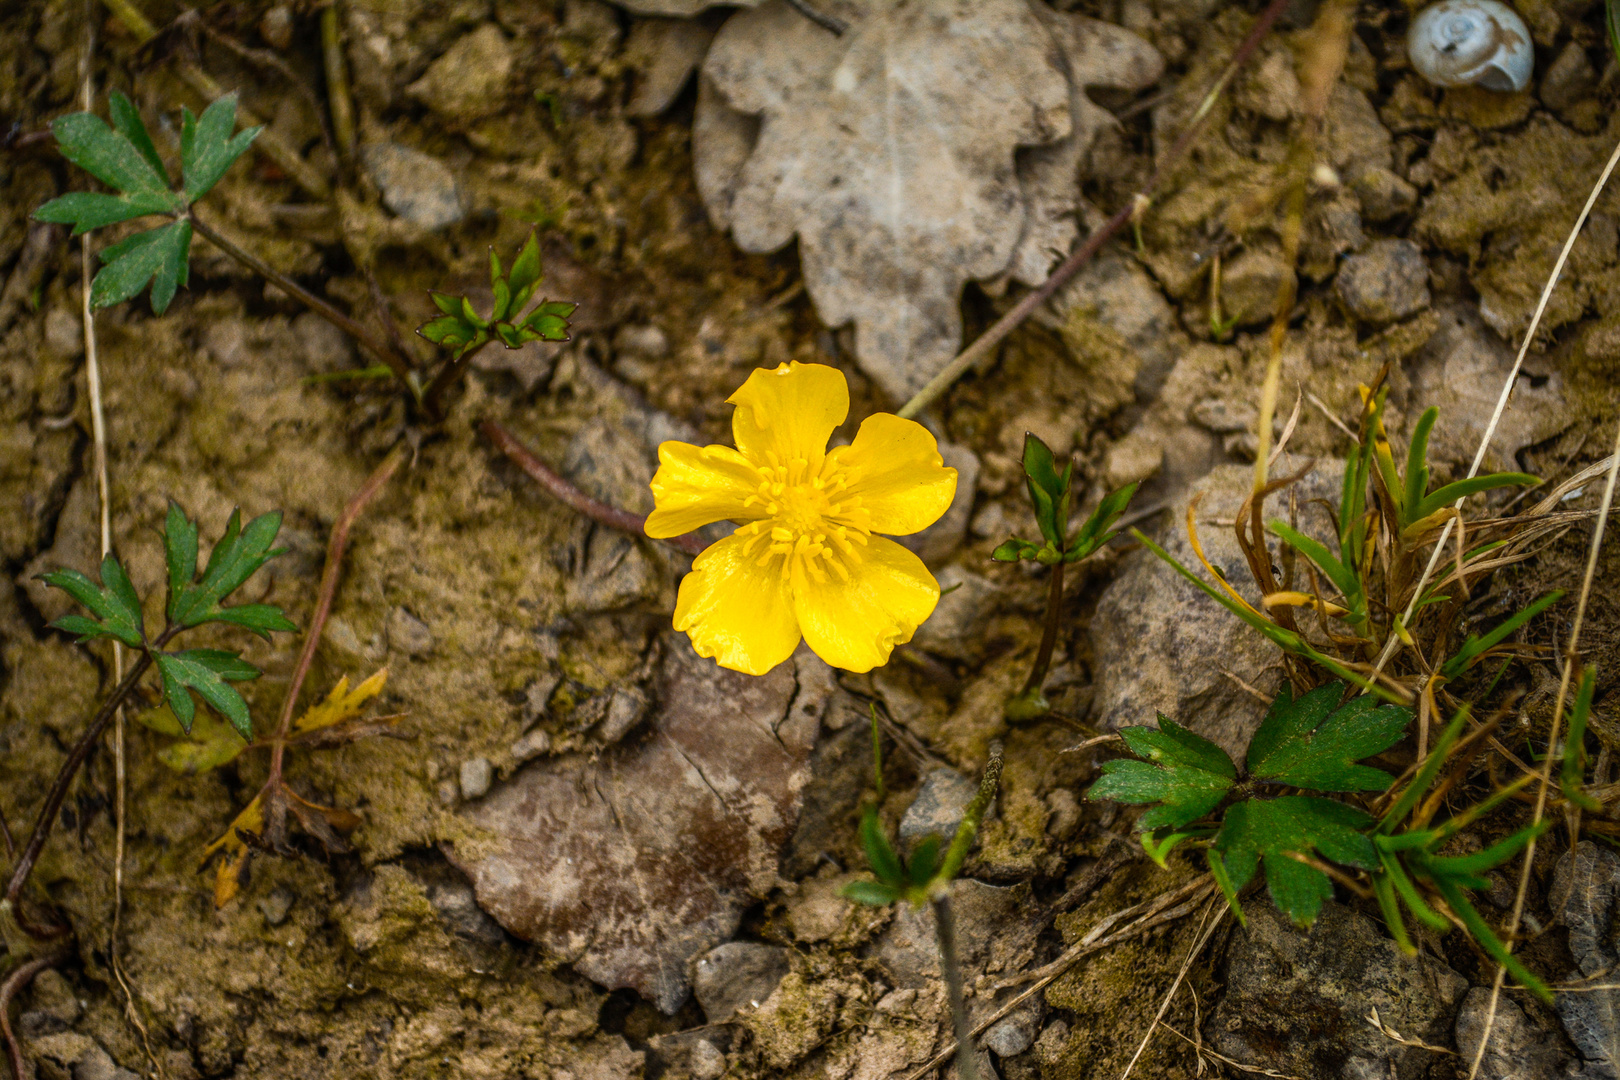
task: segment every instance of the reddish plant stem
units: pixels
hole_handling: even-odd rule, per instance
[[[73,779],[120,706],[152,663],[153,652],[162,648],[182,627],[170,626],[146,649],[142,650],[124,679],[104,702],[56,775],[27,843],[13,870],[3,898],[15,905],[47,839]]]
[[[67,949],[61,949],[25,962],[9,975],[0,986],[0,1037],[4,1043],[8,1062],[15,1080],[26,1080],[27,1075],[21,1049],[10,1023],[9,1011],[13,998],[18,994],[41,972],[64,962],[71,955]]]
[[[291,678],[274,734],[268,778],[262,791],[271,793],[281,782],[285,745],[292,723],[300,691],[312,664],[313,658],[334,601],[342,561],[351,527],[368,504],[378,495],[405,460],[406,448],[399,445],[388,455],[348,503],[333,526],[318,594],[317,605]]]
[[[639,537],[648,538],[645,529],[645,518],[598,501],[583,492],[554,471],[537,457],[519,440],[495,421],[485,419],[480,426],[482,433],[511,460],[556,498],[584,516],[598,523]],[[689,533],[662,541],[689,554],[698,554],[708,545],[695,534]]]
[[[1060,560],[1051,566],[1049,591],[1045,623],[1043,634],[1031,672],[1020,694],[1038,693],[1049,668],[1060,621],[1063,594],[1064,562]]]
[[[967,370],[987,358],[996,347],[1089,262],[1106,243],[1152,202],[1150,197],[1201,131],[1212,112],[1213,101],[1255,50],[1288,5],[1289,0],[1272,0],[1236,51],[1225,70],[1207,94],[1198,111],[1160,161],[1146,185],[1058,267],[1040,287],[1031,292],[975,340],[896,413],[902,418],[913,418],[945,393]]]

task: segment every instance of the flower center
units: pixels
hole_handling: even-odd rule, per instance
[[[736,534],[747,538],[743,554],[757,557],[756,565],[767,566],[780,558],[780,574],[784,580],[826,582],[830,576],[848,582],[851,568],[863,561],[858,549],[867,545],[870,534],[870,513],[861,506],[861,498],[847,493],[858,477],[857,470],[839,466],[828,456],[816,467],[804,456],[783,461],[772,451],[766,465],[757,466],[759,481],[758,489],[744,504],[760,506],[768,517],[740,526]]]

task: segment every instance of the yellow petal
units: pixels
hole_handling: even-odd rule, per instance
[[[660,466],[651,482],[656,508],[648,517],[644,528],[648,536],[655,538],[675,537],[720,520],[754,520],[764,515],[758,503],[751,507],[743,505],[757,490],[760,480],[757,470],[737,450],[717,445],[702,447],[668,440],[659,446]]]
[[[876,414],[864,420],[852,444],[831,451],[838,463],[854,470],[857,477],[847,491],[861,498],[861,507],[871,513],[870,530],[883,534],[904,535],[918,532],[936,522],[949,508],[956,490],[957,471],[943,466],[935,438],[921,424],[889,414]]]
[[[767,567],[757,566],[759,552],[744,554],[746,539],[732,535],[708,547],[694,559],[693,570],[681,582],[674,618],[674,629],[687,633],[698,655],[715,659],[720,666],[754,675],[764,674],[789,657],[801,639],[787,585],[780,575],[780,558]]]
[[[867,546],[858,549],[863,561],[853,566],[847,583],[830,574],[825,582],[800,581],[795,588],[795,613],[806,642],[828,664],[854,672],[866,672],[887,662],[894,646],[909,641],[920,624],[932,613],[940,595],[938,584],[918,557],[895,542],[873,536]]]
[[[819,470],[832,431],[846,419],[849,407],[848,383],[841,371],[829,366],[794,362],[771,369],[756,369],[728,401],[737,407],[733,417],[733,435],[738,449],[751,460],[763,464],[773,452],[781,464],[802,456]]]

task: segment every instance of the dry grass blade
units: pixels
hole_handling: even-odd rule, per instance
[[[1009,1015],[1088,955],[1112,946],[1148,930],[1188,914],[1216,888],[1207,874],[1153,899],[1112,914],[1097,924],[1085,937],[1056,960],[1033,973],[997,984],[993,989],[998,990],[1021,983],[1024,979],[1035,978],[1034,983],[973,1028],[971,1034],[976,1037]],[[919,1080],[950,1060],[956,1051],[956,1040],[951,1040],[932,1058],[904,1079]],[[1113,935],[1101,937],[1102,932],[1130,914],[1147,909],[1140,917]],[[1169,906],[1190,893],[1191,898],[1174,907]]]
[[[1280,1080],[1304,1080],[1302,1078],[1275,1070],[1241,1062],[1209,1049],[1170,1025],[1164,1024],[1165,1029],[1195,1048],[1195,1052],[1202,1057],[1207,1057],[1231,1067],[1242,1071]]]
[[[1557,743],[1573,674],[1580,661],[1579,641],[1595,575],[1599,555],[1620,469],[1620,426],[1617,426],[1615,446],[1609,460],[1609,468],[1574,616],[1563,652],[1563,662],[1548,743],[1549,748],[1540,773],[1533,822],[1538,823],[1543,820],[1551,784],[1552,767],[1557,756],[1552,749]],[[1514,902],[1504,936],[1506,946],[1510,951],[1522,918],[1536,844],[1533,837],[1526,846]],[[1492,1031],[1506,970],[1498,967],[1479,1044],[1469,1071],[1469,1080],[1476,1076]],[[1618,145],[1609,170],[1620,158]]]
[[[1127,1080],[1141,1056],[1146,1049],[1192,965],[1201,953],[1213,934],[1230,910],[1228,905],[1221,902],[1219,912],[1212,921],[1207,921],[1207,925],[1201,925],[1199,934],[1184,960],[1170,989],[1166,994],[1147,1032],[1121,1076],[1121,1080]],[[1205,921],[1214,909],[1219,897],[1211,897],[1204,916]]]

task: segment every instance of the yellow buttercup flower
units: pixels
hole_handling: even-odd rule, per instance
[[[848,415],[849,399],[845,376],[832,366],[794,363],[755,371],[731,398],[735,448],[666,442],[659,447],[660,466],[651,484],[657,507],[645,522],[647,536],[666,539],[723,519],[740,523],[735,533],[700,552],[679,590],[673,626],[688,634],[697,653],[731,669],[761,676],[789,657],[802,638],[829,664],[858,673],[883,664],[932,612],[940,596],[937,582],[914,553],[876,533],[902,535],[918,532],[942,517],[954,498],[957,471],[944,467],[933,436],[919,424],[885,413],[864,420],[851,445],[827,450],[827,440]]]

